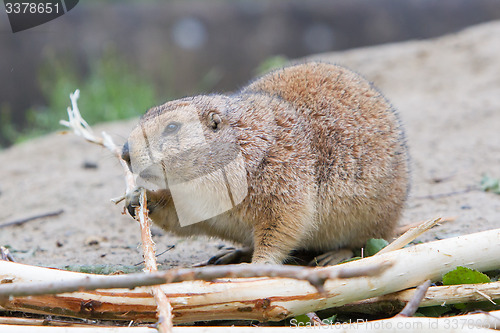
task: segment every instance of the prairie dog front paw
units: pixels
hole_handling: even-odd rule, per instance
[[[170,196],[170,192],[164,189],[155,191],[153,191],[146,189],[147,207],[150,215],[153,214],[156,209],[163,207],[168,204]],[[128,211],[131,216],[135,218],[135,208],[140,206],[139,200],[141,192],[143,189],[143,187],[137,187],[125,195],[125,204]]]
[[[141,192],[143,188],[141,187],[136,187],[131,191],[126,194],[125,199],[125,205],[129,213],[132,217],[135,217],[135,208],[140,206],[140,200],[139,202]]]

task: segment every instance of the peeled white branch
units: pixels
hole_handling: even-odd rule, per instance
[[[413,287],[428,279],[433,280],[441,279],[443,274],[459,266],[464,266],[482,271],[487,271],[500,267],[500,229],[496,229],[423,244],[343,264],[316,270],[333,274],[343,269],[354,269],[368,265],[380,265],[389,261],[393,265],[376,277],[359,277],[346,280],[335,279],[326,281],[324,285],[326,293],[322,294],[307,282],[284,278],[247,278],[221,279],[214,282],[194,281],[166,284],[161,286],[173,305],[174,323],[183,323],[204,320],[233,319],[247,319],[263,321],[274,321],[297,315],[328,308],[335,307],[372,297],[379,296]],[[129,319],[155,320],[155,307],[151,296],[143,287],[132,290],[99,290],[92,292],[81,292],[51,296],[23,297],[14,297],[3,301],[0,305],[6,309],[67,315],[83,318]],[[63,272],[11,263],[1,263],[11,267],[24,268],[17,271],[0,269],[0,281],[10,278],[11,282],[51,280],[70,278],[80,273]],[[52,308],[50,304],[58,304]]]

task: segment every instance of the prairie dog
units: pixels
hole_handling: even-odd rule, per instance
[[[123,148],[123,157],[143,179],[155,184],[156,191],[148,191],[148,204],[151,219],[161,227],[176,234],[185,236],[203,234],[237,242],[253,249],[252,263],[282,263],[292,250],[333,251],[343,248],[361,247],[369,238],[390,238],[404,206],[409,186],[407,153],[403,131],[396,113],[387,100],[368,81],[346,68],[326,63],[312,62],[285,67],[260,77],[235,94],[196,96],[169,102],[149,110],[141,119]],[[129,212],[137,203],[137,191],[128,196]],[[191,184],[184,189],[182,184]]]

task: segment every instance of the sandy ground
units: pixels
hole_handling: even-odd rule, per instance
[[[363,74],[381,89],[399,111],[407,132],[408,144],[412,158],[412,187],[410,199],[401,224],[442,216],[453,216],[457,219],[433,229],[420,239],[426,241],[500,227],[500,195],[478,191],[480,179],[484,173],[500,178],[500,21],[469,28],[456,34],[432,40],[407,42],[316,56],[321,59],[343,64]],[[122,214],[123,205],[114,205],[109,199],[121,195],[124,189],[122,170],[116,159],[107,151],[72,135],[52,134],[0,152],[0,224],[38,214],[65,209],[61,215],[32,221],[20,226],[0,227],[0,245],[9,245],[18,261],[31,264],[60,267],[71,264],[132,265],[141,262],[139,226],[128,216]],[[180,239],[154,227],[153,232],[159,254],[175,243],[176,247],[157,258],[165,266],[187,266],[207,259],[228,243],[215,239],[196,238]],[[123,143],[137,120],[97,125],[95,131],[105,130],[113,135],[118,143]],[[99,167],[92,169],[82,167],[86,162],[95,163]]]

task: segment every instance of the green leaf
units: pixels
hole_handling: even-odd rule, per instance
[[[343,263],[359,260],[364,258],[357,256],[355,257],[353,257],[342,261],[341,263]]]
[[[500,179],[491,177],[488,175],[484,175],[480,183],[482,190],[492,192],[496,194],[500,194]]]
[[[388,245],[387,241],[383,239],[369,239],[366,244],[365,247],[365,256],[371,256],[375,254],[381,250],[383,248]]]
[[[299,326],[307,326],[305,325],[310,324],[310,320],[308,316],[304,314],[296,316],[293,318],[296,320],[296,324]]]
[[[334,325],[337,317],[337,314],[334,315],[322,320],[322,324],[323,323],[327,325]]]
[[[443,284],[446,285],[468,284],[483,283],[487,283],[491,282],[488,276],[480,272],[466,267],[459,266],[451,271],[447,273],[443,277]]]

